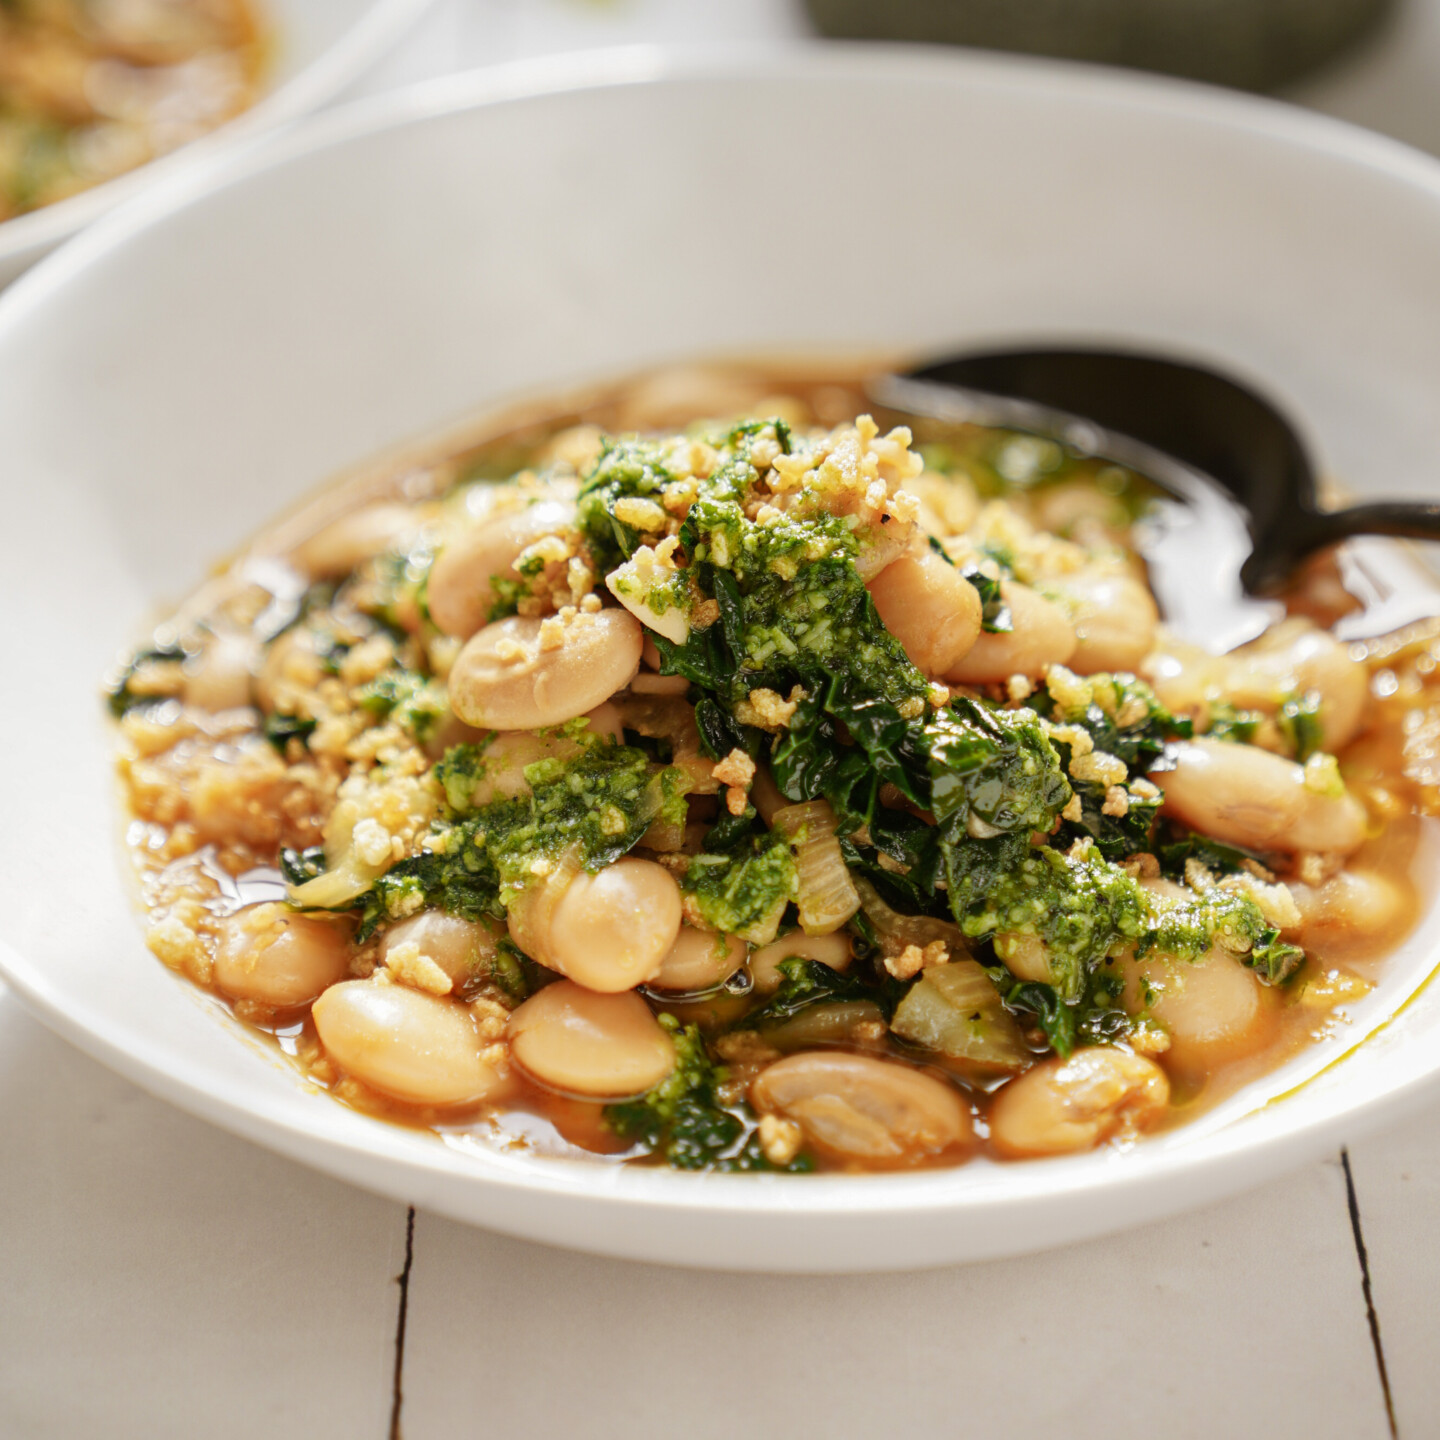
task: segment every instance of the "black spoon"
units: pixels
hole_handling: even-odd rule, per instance
[[[1025,431],[1063,442],[1141,473],[1196,512],[1188,519],[1171,511],[1143,549],[1164,589],[1161,604],[1174,628],[1227,648],[1262,630],[1275,609],[1246,598],[1272,592],[1312,551],[1350,536],[1375,535],[1440,540],[1440,504],[1378,502],[1327,512],[1317,506],[1314,472],[1306,445],[1295,426],[1274,404],[1244,384],[1203,366],[1141,353],[1103,349],[1057,348],[986,352],[932,363],[906,374],[875,377],[868,387],[872,398],[889,409],[953,422],[965,421]]]

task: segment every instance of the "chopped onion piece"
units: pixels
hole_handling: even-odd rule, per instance
[[[798,875],[798,904],[801,926],[808,935],[823,935],[837,930],[860,909],[861,899],[844,859],[835,833],[837,820],[828,802],[821,800],[783,807],[773,815],[772,828],[785,835],[795,856]]]
[[[943,942],[952,957],[968,955],[968,946],[956,924],[933,917],[905,915],[891,908],[865,878],[856,878],[854,882],[865,914],[882,937],[891,937],[902,945],[915,944],[923,948],[937,940]]]
[[[787,1052],[829,1045],[857,1044],[856,1027],[862,1025],[876,1026],[879,1036],[884,1034],[884,1017],[877,1003],[867,1000],[848,1001],[820,1002],[807,1006],[790,1018],[777,1025],[762,1028],[760,1032],[766,1043],[781,1051]]]
[[[896,1009],[891,1025],[892,1033],[920,1047],[988,1071],[1013,1073],[1025,1068],[1033,1060],[1015,1020],[1005,1008],[1000,995],[983,968],[971,959],[931,967],[923,972]]]

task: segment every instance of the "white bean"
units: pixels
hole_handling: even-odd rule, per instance
[[[1293,883],[1290,888],[1302,919],[1294,938],[1307,949],[1317,949],[1327,956],[1360,954],[1399,943],[1413,926],[1417,917],[1416,898],[1412,888],[1402,880],[1363,869],[1343,870],[1316,888]]]
[[[1075,1050],[1067,1060],[1057,1056],[1034,1067],[1002,1088],[988,1112],[992,1143],[1001,1156],[1015,1158],[1057,1155],[1087,1150],[1112,1137],[1136,1134],[1160,1118],[1169,1100],[1169,1084],[1162,1070],[1149,1059],[1110,1047],[1088,1047]]]
[[[367,560],[388,550],[419,528],[423,518],[414,506],[398,502],[377,502],[341,516],[299,545],[291,558],[314,580],[343,578]]]
[[[261,658],[259,641],[247,633],[225,630],[213,635],[199,657],[186,667],[183,696],[186,704],[213,712],[245,707],[251,704],[255,671]]]
[[[1039,679],[1052,664],[1067,664],[1076,649],[1077,640],[1074,627],[1061,607],[1029,587],[1012,580],[1000,581],[1002,595],[1009,608],[1013,628],[1007,632],[982,632],[968,652],[945,672],[944,679],[959,684],[980,684],[1002,682],[1016,674]]]
[[[1165,1029],[1172,1042],[1164,1063],[1189,1071],[1207,1070],[1221,1062],[1236,1059],[1261,1047],[1270,1037],[1273,1009],[1255,973],[1222,948],[1216,947],[1193,961],[1155,954],[1138,961],[1128,957],[1120,961],[1125,978],[1124,1006],[1131,1015],[1148,1014]]]
[[[1119,572],[1083,571],[1053,580],[1054,587],[1073,603],[1072,621],[1078,644],[1066,664],[1076,673],[1087,675],[1103,672],[1134,672],[1153,647],[1159,612],[1147,586],[1131,575]]]
[[[245,908],[226,918],[222,926],[213,969],[214,984],[227,995],[283,1009],[307,1004],[347,974],[351,952],[348,927],[342,922],[332,922],[297,914],[282,904],[264,903]]]
[[[794,958],[814,960],[842,973],[848,970],[853,954],[851,935],[842,930],[823,935],[807,935],[802,931],[796,930],[754,951],[749,960],[754,989],[761,994],[768,994],[777,989],[784,979],[779,967],[781,961]]]
[[[892,1164],[912,1163],[943,1152],[957,1152],[974,1142],[971,1110],[953,1087],[929,1074],[898,1063],[845,1052],[805,1052],[771,1063],[751,1084],[751,1101],[761,1114],[776,1113],[796,1122],[815,1146],[840,1158]]]
[[[464,723],[487,729],[512,730],[552,727],[596,708],[628,683],[638,671],[642,641],[641,625],[624,609],[607,609],[594,614],[578,613],[566,625],[555,616],[549,621],[514,616],[487,626],[468,641],[451,670],[448,687],[452,708]],[[541,628],[553,624],[559,631]]]
[[[1328,633],[1300,620],[1283,623],[1256,641],[1227,655],[1225,695],[1237,705],[1273,712],[1287,695],[1317,691],[1322,699],[1319,712],[1323,749],[1335,754],[1359,731],[1368,699],[1368,676],[1365,666],[1351,657],[1348,648]]]
[[[995,952],[1012,974],[1020,980],[1046,984],[1054,984],[1050,952],[1044,940],[1036,934],[1018,931],[997,933],[994,940]]]
[[[422,954],[444,971],[454,986],[459,987],[487,972],[496,952],[498,939],[497,928],[483,920],[474,921],[438,910],[429,910],[386,929],[381,942],[381,958],[386,961],[402,944],[414,943]]]
[[[900,641],[912,663],[927,675],[944,674],[970,650],[980,632],[982,607],[978,590],[966,580],[959,569],[928,548],[897,558],[869,582],[868,587],[884,626]]]
[[[546,535],[563,533],[576,523],[575,505],[563,500],[544,500],[518,511],[477,522],[446,543],[435,560],[426,583],[426,601],[432,621],[443,632],[466,640],[488,622],[498,597],[493,581],[501,578],[516,581],[521,578],[513,567],[523,550]]]
[[[1363,807],[1348,792],[1333,797],[1308,788],[1303,767],[1275,754],[1250,746],[1203,738],[1174,747],[1175,768],[1150,776],[1165,792],[1164,810],[1194,830],[1226,843],[1267,851],[1350,853],[1365,839],[1366,819]]]
[[[1171,638],[1139,667],[1163,703],[1178,714],[1222,698],[1238,707],[1273,715],[1289,696],[1317,690],[1321,698],[1320,717],[1323,749],[1335,753],[1353,738],[1362,723],[1368,699],[1368,678],[1364,665],[1352,659],[1346,646],[1307,622],[1291,620],[1281,624],[1251,644],[1223,656],[1214,656]]]
[[[592,990],[607,993],[629,990],[656,977],[680,934],[682,901],[678,884],[665,868],[652,861],[627,856],[593,875],[582,873],[556,884],[538,883],[509,903],[509,926],[512,939],[532,958]]]
[[[675,1046],[643,1000],[633,993],[598,994],[566,980],[543,987],[512,1014],[507,1031],[514,1060],[526,1073],[541,1084],[562,1094],[590,1099],[621,1100],[643,1094],[664,1079],[675,1067]]]
[[[741,938],[705,931],[683,924],[676,941],[662,963],[660,971],[649,983],[653,988],[670,991],[696,993],[713,989],[721,984],[744,965],[748,946]]]
[[[328,1055],[342,1070],[378,1092],[409,1104],[446,1107],[498,1099],[509,1086],[505,1072],[486,1058],[484,1044],[470,1008],[458,1000],[437,997],[407,986],[370,981],[348,981],[328,988],[311,1010],[319,1037]]]

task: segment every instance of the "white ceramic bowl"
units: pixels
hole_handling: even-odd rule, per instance
[[[161,187],[71,244],[0,298],[0,417],[5,485],[0,574],[7,617],[4,824],[0,829],[4,973],[28,1005],[64,1036],[158,1094],[288,1155],[392,1196],[519,1235],[626,1256],[715,1266],[805,1270],[917,1266],[1031,1249],[1121,1227],[1236,1191],[1321,1152],[1430,1090],[1440,1068],[1440,989],[1422,990],[1440,939],[1439,914],[1393,959],[1387,983],[1354,1009],[1354,1027],[1190,1126],[1123,1152],[885,1177],[695,1176],[457,1149],[365,1118],[314,1092],[145,951],[121,874],[97,678],[160,602],[180,596],[224,549],[333,471],[502,399],[678,357],[726,352],[915,349],[1033,336],[1119,338],[1189,349],[1260,379],[1313,425],[1325,457],[1359,491],[1424,488],[1440,438],[1440,167],[1390,143],[1276,106],[1171,84],[1029,62],[851,50],[668,61],[649,52],[456,78],[344,112]],[[1432,887],[1440,861],[1432,844],[1421,858]]]
[[[0,224],[0,287],[85,226],[183,163],[188,163],[237,137],[262,133],[328,103],[383,59],[429,5],[432,0],[262,0],[264,13],[276,39],[276,55],[266,77],[265,93],[256,105],[196,144],[55,204]]]

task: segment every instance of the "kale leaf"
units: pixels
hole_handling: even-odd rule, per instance
[[[798,895],[798,878],[793,855],[783,834],[750,830],[739,837],[728,851],[707,850],[691,859],[683,884],[705,921],[716,930],[763,944],[772,939],[786,905]],[[729,839],[712,831],[706,841]]]
[[[697,1026],[684,1026],[668,1013],[658,1017],[676,1047],[676,1064],[671,1073],[644,1096],[636,1100],[608,1106],[605,1113],[607,1123],[618,1136],[640,1143],[674,1168],[688,1170],[750,1171],[783,1169],[792,1174],[812,1171],[815,1163],[803,1152],[787,1165],[779,1168],[767,1161],[752,1136],[746,1138],[746,1120],[721,1104],[716,1091],[725,1071],[710,1060]]]

